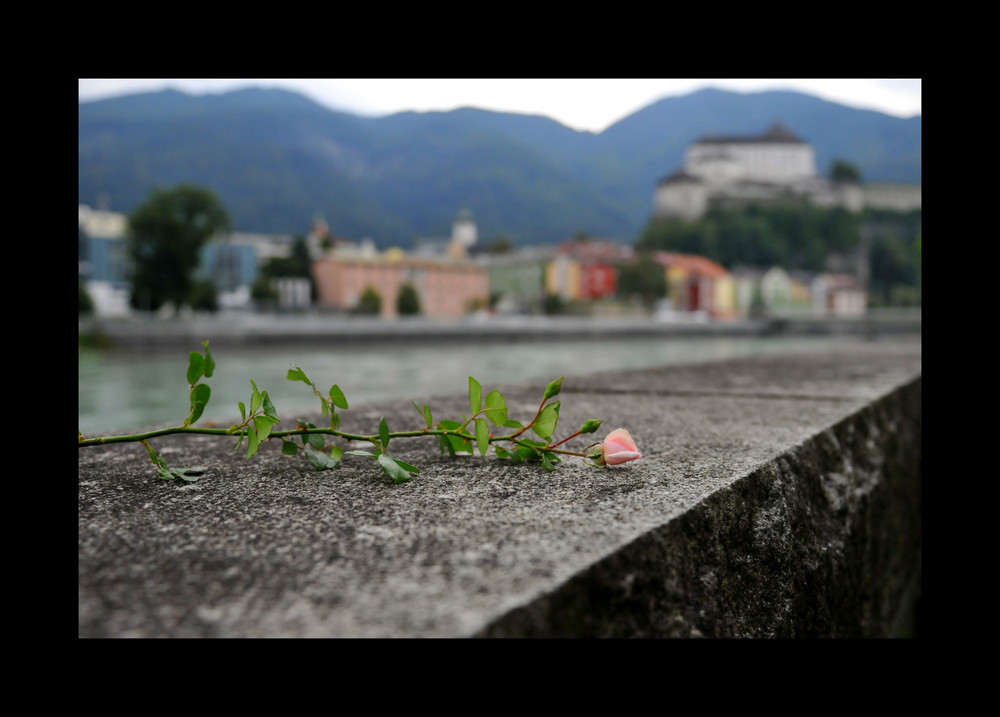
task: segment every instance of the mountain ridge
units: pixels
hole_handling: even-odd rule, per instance
[[[844,106],[797,92],[777,91],[744,94],[709,88],[652,103],[598,133],[573,129],[543,115],[507,113],[468,107],[448,111],[404,112],[372,118],[329,109],[300,94],[284,89],[249,88],[213,95],[190,95],[173,89],[79,103],[80,203],[128,213],[154,189],[188,181],[209,187],[221,197],[239,231],[301,235],[316,214],[323,214],[336,235],[357,239],[372,237],[379,246],[409,246],[420,238],[448,235],[457,210],[468,207],[476,218],[482,242],[504,235],[521,245],[556,243],[580,232],[631,243],[649,219],[655,182],[680,166],[687,145],[706,134],[757,134],[777,119],[815,147],[818,172],[825,173],[834,158],[858,165],[864,181],[920,182],[920,116],[905,119]]]

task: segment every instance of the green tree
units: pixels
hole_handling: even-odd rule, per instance
[[[618,271],[617,282],[618,292],[625,296],[634,296],[640,299],[647,309],[652,309],[657,299],[661,299],[667,295],[668,289],[664,267],[654,261],[647,255],[640,255],[635,262],[620,266]]]
[[[844,160],[836,159],[832,162],[830,173],[830,179],[836,182],[840,182],[859,183],[861,178],[860,172],[856,166]]]
[[[493,255],[510,253],[516,249],[514,242],[509,237],[503,236],[499,236],[492,242],[485,247],[487,253]]]
[[[192,302],[195,285],[193,274],[199,263],[201,247],[216,233],[228,231],[230,224],[229,215],[219,199],[210,190],[194,185],[182,184],[170,189],[157,190],[128,217],[130,255],[133,262],[131,305],[140,310],[155,311],[168,302],[176,308]]]
[[[401,286],[397,299],[397,313],[400,315],[415,315],[420,313],[420,302],[418,294],[412,284],[406,283]]]
[[[251,288],[251,299],[260,306],[274,305],[278,303],[279,296],[278,292],[273,285],[270,278],[266,273],[262,272],[258,276]]]
[[[215,312],[219,310],[218,297],[218,293],[214,282],[207,280],[197,280],[192,283],[188,302],[193,309],[201,311]]]
[[[634,245],[640,251],[657,250],[702,255],[727,267],[742,265],[765,266],[779,265],[789,269],[822,270],[830,253],[845,254],[856,249],[860,242],[862,217],[841,207],[826,208],[803,205],[770,206],[750,205],[737,208],[713,208],[695,222],[677,219],[651,220]],[[914,222],[906,217],[899,219],[894,215],[889,221]]]
[[[310,271],[312,262],[308,250],[304,237],[298,236],[293,241],[289,257],[272,257],[262,266],[261,271],[271,277],[310,277]]]
[[[370,315],[378,315],[381,313],[382,299],[380,295],[373,286],[369,285],[363,290],[357,306],[355,310],[357,314]]]
[[[542,304],[543,312],[547,315],[554,315],[563,313],[566,309],[566,303],[561,296],[555,293],[546,293]]]
[[[94,306],[93,301],[82,282],[79,285],[79,296],[78,303],[79,315],[91,315],[94,311]]]
[[[312,262],[306,242],[303,237],[299,236],[294,239],[289,257],[271,257],[261,268],[260,273],[263,279],[262,283],[274,288],[270,280],[276,278],[288,277],[308,279],[310,284],[310,293],[312,300],[316,301],[317,293],[315,281],[311,271]],[[266,301],[268,297],[261,295],[261,299]],[[260,289],[266,293],[263,284]],[[262,282],[260,277],[257,282]],[[275,300],[277,295],[275,290]]]

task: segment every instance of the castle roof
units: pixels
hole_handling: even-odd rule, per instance
[[[671,183],[689,182],[690,183],[703,183],[700,177],[685,172],[682,168],[661,179],[658,183],[659,185]]]
[[[743,143],[790,144],[805,144],[805,141],[790,131],[783,125],[776,122],[764,133],[757,135],[712,135],[704,136],[697,140],[696,144],[720,144]]]

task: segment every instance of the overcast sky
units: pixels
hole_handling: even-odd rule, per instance
[[[682,95],[707,86],[742,92],[752,92],[775,89],[796,90],[852,107],[876,110],[902,118],[921,114],[921,79],[517,79],[366,79],[79,79],[80,102],[171,87],[191,93],[220,92],[247,86],[281,87],[295,90],[332,109],[367,116],[379,116],[405,110],[447,110],[470,106],[491,110],[548,116],[574,129],[600,132],[617,121],[665,97]]]

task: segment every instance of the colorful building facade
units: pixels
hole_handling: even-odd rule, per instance
[[[733,318],[738,314],[734,286],[728,271],[720,265],[702,256],[669,252],[655,252],[652,259],[665,268],[668,287],[668,299],[674,311],[703,312],[714,318],[723,319]]]
[[[609,241],[590,239],[568,241],[557,248],[546,269],[546,292],[560,296],[563,300],[591,300],[611,297],[616,294],[618,266],[633,260],[635,255],[633,247]]]
[[[317,302],[319,306],[346,312],[356,311],[363,294],[370,286],[381,298],[381,315],[391,317],[397,316],[397,302],[401,287],[405,284],[413,285],[419,299],[421,314],[430,317],[453,318],[461,317],[477,307],[487,305],[489,297],[489,281],[486,269],[470,262],[431,261],[406,257],[400,253],[371,257],[326,257],[318,259],[313,263],[312,269],[317,291]]]

